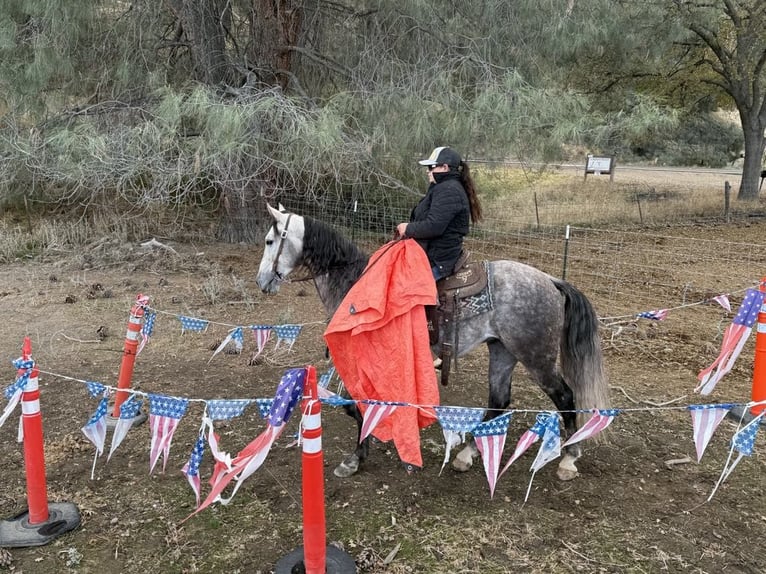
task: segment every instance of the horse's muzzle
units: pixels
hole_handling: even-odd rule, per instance
[[[278,277],[274,274],[270,273],[264,274],[259,274],[256,280],[257,284],[263,293],[274,294],[278,292],[281,282]]]

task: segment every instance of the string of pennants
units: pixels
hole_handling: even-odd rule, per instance
[[[198,435],[182,471],[195,494],[196,506],[195,514],[213,503],[228,504],[246,479],[262,466],[274,443],[280,436],[303,394],[306,368],[294,368],[285,371],[273,398],[202,400],[125,390],[131,396],[121,404],[119,417],[114,427],[107,463],[126,437],[144,401],[148,403],[150,433],[149,472],[153,472],[160,458],[164,473],[174,433],[192,401],[204,403],[204,409]],[[593,437],[611,425],[624,412],[683,409],[691,414],[692,434],[698,463],[723,419],[736,404],[697,404],[688,406],[591,410],[589,420],[562,444],[559,425],[559,413],[555,411],[510,410],[490,420],[484,421],[485,409],[454,406],[429,406],[368,400],[356,401],[344,398],[328,389],[335,372],[332,368],[318,379],[320,402],[333,406],[364,404],[365,408],[361,439],[372,433],[376,425],[399,408],[432,409],[442,429],[445,441],[445,453],[442,470],[450,458],[451,449],[464,442],[468,433],[473,435],[482,459],[492,498],[499,478],[539,440],[540,446],[530,468],[532,474],[525,498],[528,499],[535,473],[549,462],[558,458],[565,447]],[[266,429],[234,456],[224,451],[214,427],[216,421],[230,420],[243,415],[249,406],[255,406],[266,423]],[[109,399],[118,389],[93,381],[80,381],[52,373],[47,374],[84,383],[90,396],[100,402],[81,430],[96,448],[91,476],[94,477],[96,460],[104,454],[107,432],[106,417]],[[756,436],[766,411],[736,430],[730,440],[730,454],[716,487],[726,480],[743,457],[752,455]],[[13,364],[19,374],[13,384],[6,388],[4,394],[9,403],[0,417],[0,427],[7,420],[19,401],[35,362],[18,359]],[[520,436],[511,455],[501,468],[502,457],[510,423],[515,413],[536,413],[535,423]],[[211,490],[202,501],[200,467],[207,449],[212,454],[214,465],[210,480]],[[227,498],[222,493],[233,481],[234,486]],[[23,440],[22,428],[19,424],[19,441]],[[759,403],[747,403],[746,409]]]
[[[226,325],[229,329],[225,337],[215,350],[210,360],[231,344],[236,353],[241,353],[244,347],[245,339],[244,332],[251,331],[256,345],[256,350],[252,358],[256,357],[261,354],[272,337],[272,334],[276,336],[275,350],[284,344],[288,351],[291,350],[301,332],[304,325],[300,324],[286,324],[274,325],[253,324],[249,325]],[[154,309],[145,304],[141,306],[144,312],[143,323],[140,332],[141,337],[137,351],[138,355],[150,340],[154,332],[158,314],[165,314],[173,316],[179,321],[182,334],[186,332],[193,332],[202,333],[206,332],[211,324],[218,324],[208,320],[192,316],[178,315]],[[147,303],[149,298],[139,295],[139,301]]]
[[[198,437],[182,470],[195,494],[198,512],[214,502],[229,503],[243,482],[263,464],[272,446],[282,433],[303,392],[306,368],[287,370],[279,384],[274,398],[205,400],[166,396],[124,389],[131,396],[121,405],[119,418],[115,425],[107,462],[125,438],[145,399],[148,404],[151,437],[149,473],[153,472],[161,456],[165,470],[174,433],[190,402],[204,402],[204,410]],[[558,412],[552,411],[511,410],[484,422],[484,409],[453,406],[424,406],[404,403],[346,399],[328,389],[335,372],[331,369],[319,378],[320,401],[333,406],[361,403],[365,408],[361,439],[368,437],[377,425],[399,407],[433,409],[445,437],[445,454],[442,470],[449,460],[451,449],[465,441],[466,433],[472,434],[480,452],[492,497],[498,480],[538,439],[542,442],[530,469],[532,474],[526,496],[526,502],[536,472],[549,462],[559,457],[563,448],[594,436],[608,427],[618,415],[628,411],[686,409],[691,413],[693,437],[698,463],[720,423],[736,404],[701,404],[682,407],[669,407],[593,410],[590,419],[565,442],[561,443]],[[731,369],[755,323],[766,293],[755,289],[747,289],[742,304],[724,334],[720,354],[712,364],[699,373],[696,391],[703,395],[710,394],[717,383]],[[234,457],[222,450],[214,426],[214,421],[227,420],[240,416],[254,403],[267,423],[266,429]],[[104,453],[107,430],[106,416],[109,399],[117,389],[94,381],[78,381],[85,384],[91,397],[100,399],[97,407],[81,430],[96,448],[92,473],[94,477],[96,461]],[[756,435],[765,415],[765,411],[743,426],[739,426],[730,440],[730,454],[711,497],[722,482],[726,480],[743,457],[752,455]],[[4,424],[19,403],[34,366],[34,361],[18,359],[13,363],[17,371],[17,378],[3,393],[8,402],[0,417],[0,427]],[[519,439],[510,458],[500,467],[510,421],[517,412],[537,412],[536,421]],[[291,349],[301,329],[302,325],[251,325],[260,353],[274,331]],[[209,496],[201,503],[200,466],[207,447],[215,460]],[[141,347],[146,344],[153,332],[157,312],[145,305]],[[210,321],[179,315],[182,330],[205,331]],[[243,326],[235,326],[220,345],[213,356],[231,342],[241,351]],[[223,498],[222,493],[233,480],[235,484],[229,498]],[[23,440],[23,426],[19,424],[19,441]],[[747,403],[745,409],[761,403]]]

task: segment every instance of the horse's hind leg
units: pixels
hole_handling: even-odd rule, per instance
[[[358,408],[356,403],[348,405],[344,405],[345,412],[356,420],[357,426],[357,445],[355,451],[344,459],[333,471],[334,475],[341,478],[346,478],[351,476],[359,470],[360,465],[367,458],[369,451],[369,436],[360,442],[359,438],[361,434],[363,419],[362,415]]]
[[[517,360],[505,347],[499,340],[493,339],[487,343],[489,354],[489,386],[488,409],[485,415],[485,420],[491,419],[501,414],[510,405],[512,372],[516,364]],[[470,469],[473,463],[473,459],[480,455],[475,443],[472,439],[468,445],[459,452],[452,464],[453,468],[458,471],[464,472]]]
[[[555,364],[553,363],[543,367],[528,369],[544,392],[550,397],[556,407],[560,412],[565,426],[565,437],[569,437],[577,431],[577,417],[573,392],[556,369]],[[575,462],[581,455],[580,444],[576,443],[565,448],[564,456],[560,462],[557,473],[559,479],[566,481],[574,479],[578,473]]]

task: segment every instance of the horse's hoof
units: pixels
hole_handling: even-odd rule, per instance
[[[453,460],[452,465],[453,469],[459,472],[466,472],[470,470],[472,466],[472,461],[467,462],[457,457]]]
[[[340,478],[347,478],[352,476],[358,471],[359,467],[359,458],[355,455],[351,455],[336,467],[333,472],[334,475]]]
[[[557,474],[558,478],[562,481],[569,481],[574,479],[578,476],[578,472],[576,468],[572,469],[558,467]]]

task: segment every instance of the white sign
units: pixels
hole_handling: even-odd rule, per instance
[[[586,170],[587,173],[611,173],[612,165],[613,158],[609,157],[602,157],[590,156],[587,157]]]

